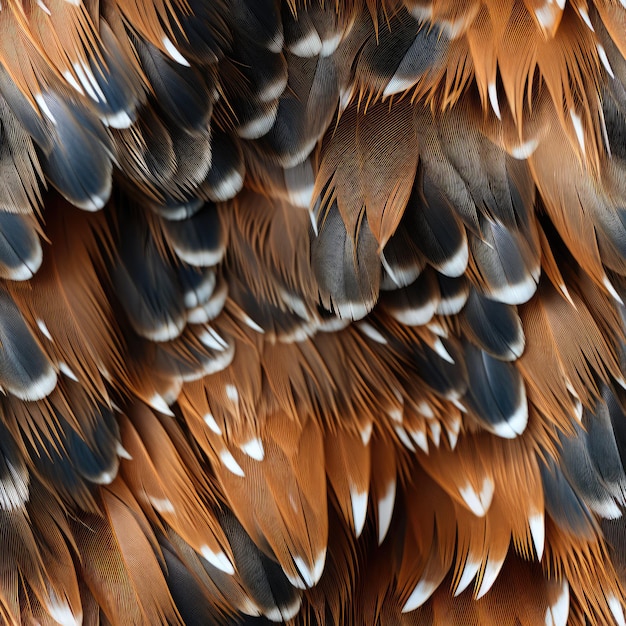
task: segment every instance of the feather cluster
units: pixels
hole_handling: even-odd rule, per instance
[[[3,0],[0,17],[0,623],[13,624],[438,624],[626,624],[626,81],[626,3],[617,0]]]

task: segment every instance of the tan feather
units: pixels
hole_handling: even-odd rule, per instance
[[[57,198],[56,206],[49,202],[46,212],[48,223],[47,234],[51,243],[46,247],[43,266],[29,285],[12,283],[13,295],[33,328],[37,328],[42,346],[55,364],[61,368],[68,368],[85,386],[91,393],[106,398],[105,380],[124,379],[125,366],[122,361],[122,345],[111,305],[107,298],[105,286],[98,276],[104,270],[104,259],[98,246],[108,242],[106,227],[101,215],[93,215],[70,208],[63,199]]]
[[[318,426],[310,420],[302,425],[283,414],[274,414],[266,418],[262,433],[247,440],[239,439],[236,446],[229,446],[230,452],[241,471],[234,473],[231,467],[222,462],[215,469],[229,504],[248,533],[258,546],[267,546],[269,553],[276,558],[292,583],[298,587],[311,587],[319,580],[324,566],[328,537],[328,521],[326,499],[326,483],[323,466],[320,462],[323,453],[322,434]]]
[[[213,498],[210,488],[201,468],[174,425],[170,426],[177,439],[172,440],[158,418],[145,406],[135,405],[121,421],[122,444],[132,459],[123,462],[121,470],[129,488],[143,508],[147,517],[159,526],[162,520],[196,551],[205,555],[214,562],[224,561],[224,568],[232,569],[232,556],[225,536],[209,504]],[[178,450],[174,441],[183,448]]]
[[[321,147],[321,158],[313,195],[320,198],[323,212],[335,199],[350,237],[357,232],[357,225],[365,215],[375,237],[381,249],[396,229],[409,197],[417,165],[417,139],[410,100],[404,99],[391,106],[387,103],[377,103],[367,107],[353,105],[340,116],[337,127],[328,134]],[[376,155],[385,155],[383,162]]]
[[[123,482],[119,481],[102,491],[103,517],[84,515],[74,523],[74,530],[77,541],[82,547],[84,558],[81,564],[81,573],[87,585],[109,620],[115,623],[125,619],[135,623],[149,623],[153,624],[182,623],[174,606],[159,564],[156,539],[138,505]]]

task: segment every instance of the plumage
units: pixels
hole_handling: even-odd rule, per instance
[[[467,624],[530,625],[626,624],[626,146],[626,6],[622,0],[214,0],[6,0],[0,10],[0,622],[8,624]]]

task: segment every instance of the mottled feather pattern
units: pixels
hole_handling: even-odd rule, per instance
[[[621,0],[215,0],[6,0],[0,8],[0,622],[10,624],[489,624],[508,625],[626,624],[626,468],[626,4]]]

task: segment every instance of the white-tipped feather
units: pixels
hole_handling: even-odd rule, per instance
[[[480,559],[472,557],[472,555],[468,555],[458,584],[453,595],[456,597],[465,591],[480,569],[482,562]]]
[[[488,477],[484,477],[481,487],[478,493],[469,482],[463,487],[459,489],[460,494],[469,509],[478,517],[483,517],[490,507],[495,488],[495,484],[492,479]]]
[[[626,620],[624,614],[623,604],[615,595],[611,594],[610,596],[607,596],[607,600],[609,607],[617,625],[618,626],[626,626]]]
[[[557,599],[546,611],[545,622],[546,626],[566,626],[569,615],[569,608],[570,604],[569,599],[569,586],[566,580],[562,582],[562,589]]]
[[[393,514],[395,501],[396,489],[396,481],[392,480],[388,485],[384,495],[378,500],[378,540],[379,546],[384,541],[390,526]]]
[[[483,571],[481,583],[476,595],[477,600],[483,597],[491,588],[495,582],[501,570],[505,560],[495,559],[489,557]]]
[[[242,477],[246,476],[243,470],[237,462],[230,451],[226,449],[224,449],[220,452],[219,456],[222,462],[227,469],[236,476]]]
[[[352,508],[352,513],[356,537],[360,536],[364,527],[367,515],[368,495],[368,491],[360,491],[352,486],[350,492]]]
[[[423,605],[431,596],[438,586],[438,583],[424,579],[419,581],[415,588],[409,597],[402,609],[403,614],[416,609]]]
[[[172,59],[181,65],[186,67],[190,67],[190,64],[185,58],[177,49],[171,40],[167,36],[163,36],[162,43],[166,51]]]
[[[545,517],[543,512],[544,511],[530,514],[528,519],[531,536],[538,560],[541,561],[543,554],[545,543]]]
[[[240,447],[243,452],[253,459],[257,461],[261,461],[264,459],[265,453],[262,441],[258,438],[253,438],[241,446]]]
[[[232,575],[236,572],[232,563],[225,553],[221,551],[219,552],[215,552],[206,545],[200,548],[200,553],[205,560],[218,569],[227,574]]]

